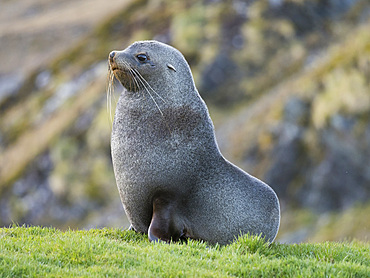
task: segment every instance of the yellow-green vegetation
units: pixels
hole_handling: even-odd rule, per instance
[[[353,238],[370,241],[370,224],[369,220],[370,210],[370,206],[369,204],[365,206],[356,206],[341,213],[333,213],[325,216],[321,216],[322,219],[318,221],[316,225],[317,227],[315,232],[310,238],[310,242],[319,242],[325,240],[339,240],[345,238]]]
[[[365,241],[370,241],[370,224],[369,220],[370,208],[370,204],[365,205],[357,205],[343,212],[334,212],[322,214],[318,214],[306,209],[298,209],[286,211],[282,214],[281,223],[277,240],[284,240],[295,234],[304,233],[305,242],[316,243],[327,241],[338,241],[344,239],[351,240],[355,239]]]
[[[92,277],[114,276],[123,277],[264,277],[368,277],[370,270],[370,243],[356,241],[348,242],[328,242],[317,244],[300,244],[289,245],[276,243],[269,245],[260,238],[256,237],[244,236],[228,246],[209,246],[205,243],[190,240],[186,243],[167,244],[163,243],[150,243],[145,235],[141,235],[130,231],[124,231],[116,229],[108,229],[81,231],[62,231],[51,228],[27,227],[0,228],[0,269],[1,277]]]
[[[367,111],[370,106],[370,97],[369,88],[364,76],[360,72],[353,69],[346,70],[342,69],[336,69],[336,70],[324,77],[323,84],[324,88],[323,93],[316,97],[313,104],[313,123],[318,128],[322,128],[325,124],[329,117],[340,112],[352,114],[360,114]]]

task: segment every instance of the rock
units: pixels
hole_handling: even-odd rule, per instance
[[[22,74],[14,73],[15,74],[11,74],[0,76],[0,104],[7,98],[10,96],[14,97],[23,84],[24,80],[24,76]]]

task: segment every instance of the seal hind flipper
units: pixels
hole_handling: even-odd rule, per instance
[[[170,198],[162,196],[158,196],[153,199],[153,213],[151,222],[148,231],[148,235],[150,240],[155,242],[164,241],[168,243],[172,241],[178,241],[183,235],[183,227],[180,227],[181,220],[179,221],[176,210],[176,201],[170,199]]]

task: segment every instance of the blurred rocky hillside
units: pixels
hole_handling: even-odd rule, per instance
[[[367,239],[370,234],[370,6],[369,0],[326,0],[194,1],[139,0],[106,2],[101,0],[77,1],[63,1],[31,0],[27,5],[17,1],[4,1],[6,9],[0,12],[1,65],[0,74],[0,225],[8,225],[12,222],[78,228],[109,226],[127,227],[114,179],[109,146],[111,125],[106,96],[107,56],[112,49],[122,49],[137,40],[154,39],[173,45],[184,54],[191,66],[198,89],[207,102],[216,127],[217,138],[223,154],[237,165],[271,185],[279,196],[283,210],[281,231],[279,237],[281,241],[339,240],[348,237]],[[117,83],[116,100],[121,89]],[[63,16],[54,16],[61,11]]]

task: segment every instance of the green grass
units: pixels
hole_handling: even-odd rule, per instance
[[[120,277],[228,277],[232,276],[259,277],[370,277],[370,244],[356,241],[348,242],[328,242],[317,244],[309,244],[289,245],[276,243],[269,246],[261,238],[244,236],[234,243],[227,246],[212,246],[196,241],[190,241],[186,244],[178,244],[150,243],[145,235],[141,235],[130,231],[123,231],[116,229],[100,229],[84,231],[62,231],[52,228],[30,227],[0,228],[0,277]]]

